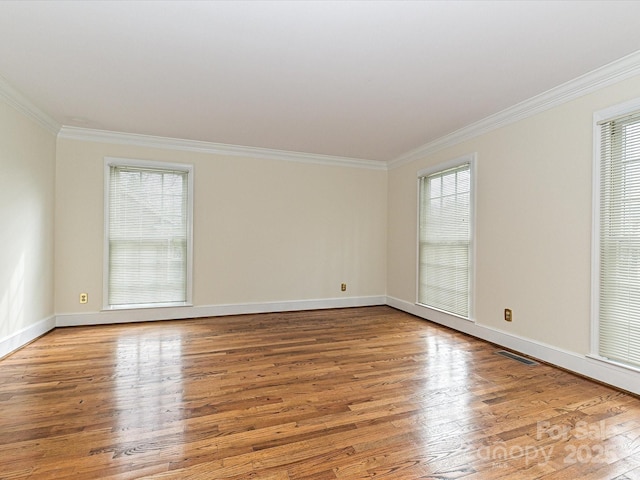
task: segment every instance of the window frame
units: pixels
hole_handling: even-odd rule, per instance
[[[473,152],[417,171],[416,234],[416,260],[415,305],[424,308],[439,312],[457,318],[468,321],[475,322],[475,296],[476,248],[476,203],[477,181],[477,153]],[[470,191],[469,220],[470,224],[469,267],[469,293],[468,316],[465,316],[422,303],[419,298],[420,288],[420,229],[421,221],[422,179],[425,177],[459,167],[465,164],[469,164],[470,180]]]
[[[591,251],[591,310],[590,352],[587,357],[640,373],[640,368],[630,364],[617,361],[600,355],[600,265],[601,205],[600,201],[601,193],[601,149],[602,145],[601,132],[601,123],[614,120],[618,118],[640,113],[640,97],[593,113],[593,149],[592,172],[592,228]]]
[[[190,164],[174,163],[160,161],[135,159],[115,157],[104,157],[104,208],[103,231],[103,311],[135,309],[146,309],[151,308],[192,306],[193,264],[193,228],[194,166]],[[162,171],[178,171],[187,173],[187,216],[186,227],[187,231],[186,254],[186,289],[185,302],[164,302],[137,304],[109,305],[110,253],[109,245],[110,231],[110,199],[111,177],[110,171],[112,166],[119,167],[129,167]]]

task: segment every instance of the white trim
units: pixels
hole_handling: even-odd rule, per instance
[[[470,210],[469,214],[471,238],[469,266],[470,271],[469,288],[469,313],[466,321],[472,321],[475,316],[475,292],[476,252],[476,205],[477,197],[476,192],[477,182],[476,178],[477,170],[477,152],[473,152],[456,158],[445,161],[418,171],[417,176],[418,187],[417,192],[416,231],[416,261],[415,294],[416,304],[419,304],[420,262],[420,213],[422,193],[422,184],[421,179],[435,173],[444,171],[458,167],[465,164],[469,164],[470,177],[471,181],[470,186]]]
[[[416,316],[473,336],[489,342],[521,353],[609,385],[640,395],[640,373],[611,363],[603,362],[589,356],[567,351],[554,346],[471,322],[461,318],[413,304],[397,298],[387,296],[387,305],[406,312]]]
[[[109,210],[110,200],[109,196],[110,188],[110,166],[126,166],[167,170],[174,170],[187,173],[187,209],[188,213],[187,226],[188,240],[187,247],[186,298],[185,305],[192,305],[193,267],[193,232],[194,200],[194,168],[192,164],[145,160],[114,157],[104,157],[104,177],[103,181],[104,187],[103,250],[103,310],[115,310],[125,308],[117,306],[113,307],[108,304],[109,298],[108,286],[109,282],[109,222],[110,214]]]
[[[618,367],[629,370],[636,373],[640,373],[640,367],[636,367],[631,365],[625,364],[603,357],[598,355],[590,354],[585,356],[586,357]]]
[[[103,306],[103,311],[122,310],[129,310],[146,309],[153,308],[155,309],[160,308],[183,307],[190,307],[194,305],[190,302],[169,302],[165,303],[159,302],[160,303],[140,304],[111,305]]]
[[[619,104],[594,112],[593,119],[594,117],[594,131],[601,132],[597,123],[607,120],[612,120],[618,117],[640,110],[640,97],[632,100]]]
[[[61,126],[58,138],[95,142],[174,150],[212,154],[238,156],[324,165],[362,168],[378,170],[387,170],[386,162],[371,160],[298,152],[217,143],[129,133],[117,132],[68,126]]]
[[[208,153],[282,160],[383,170],[395,168],[448,147],[552,108],[612,84],[617,83],[640,73],[640,49],[620,59],[474,123],[403,154],[387,163],[379,161],[251,147],[119,132],[115,132],[62,125],[39,108],[9,84],[7,80],[0,76],[0,98],[59,137],[69,139]]]
[[[476,308],[476,283],[477,261],[476,252],[477,254],[477,222],[476,218],[477,206],[477,174],[479,170],[477,165],[478,159],[478,155],[474,152],[470,157],[470,165],[471,181],[470,185],[471,191],[470,216],[470,226],[472,239],[470,251],[470,283],[469,288],[470,288],[469,321],[475,322]]]
[[[475,153],[466,154],[437,164],[432,166],[427,167],[418,171],[417,174],[418,178],[425,177],[438,172],[442,172],[451,169],[456,168],[466,163],[472,164],[476,160],[477,156],[477,152],[473,152]]]
[[[599,303],[600,291],[600,211],[601,177],[601,122],[613,120],[622,116],[640,111],[640,97],[632,100],[594,112],[593,117],[593,141],[592,164],[592,232],[591,255],[591,285],[590,344],[590,358],[600,362],[605,362],[617,368],[617,362],[599,356],[600,347],[599,332],[599,317],[600,307]],[[633,369],[634,367],[627,367]]]
[[[55,326],[60,327],[111,324],[149,321],[172,320],[233,315],[282,312],[370,306],[385,305],[386,296],[376,296],[318,299],[238,304],[226,304],[190,307],[176,307],[154,308],[131,310],[116,310],[86,313],[62,314],[56,315]]]
[[[558,106],[607,86],[614,84],[636,75],[640,74],[640,50],[600,68],[551,89],[499,112],[444,136],[406,153],[388,162],[389,169],[398,167],[448,147],[452,146]]]
[[[8,81],[4,77],[0,76],[0,99],[3,99],[6,103],[14,108],[27,117],[33,120],[50,132],[56,136],[60,130],[61,125],[55,120],[34,104],[16,89],[10,85]]]
[[[56,325],[56,321],[55,316],[50,316],[35,323],[1,340],[0,341],[0,359],[20,348],[41,336],[54,329]]]
[[[601,138],[600,127],[598,126],[599,116],[597,111],[593,117],[593,136],[592,169],[592,221],[591,244],[591,293],[590,304],[591,308],[590,317],[590,350],[591,354],[597,354],[599,350],[599,296],[600,292],[599,285],[599,267],[600,257],[599,253],[600,243],[600,203],[599,199],[600,195],[600,169],[599,162],[600,158]]]

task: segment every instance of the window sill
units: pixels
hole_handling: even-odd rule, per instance
[[[142,304],[115,305],[111,306],[105,306],[101,311],[110,311],[131,310],[148,309],[161,308],[184,307],[193,307],[193,304],[188,302],[180,302],[178,303],[164,303]]]
[[[640,373],[640,368],[632,365],[619,362],[594,354],[587,354],[586,357],[593,360],[613,366],[618,368],[622,368],[633,372]]]
[[[461,315],[444,310],[424,304],[417,302],[414,304],[419,307],[423,308],[446,315],[452,317],[462,320],[468,321],[474,323],[475,323],[473,319],[469,317],[465,317]]]

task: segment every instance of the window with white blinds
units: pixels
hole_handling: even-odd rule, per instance
[[[597,122],[599,133],[599,152],[596,152],[599,183],[598,216],[599,232],[597,246],[598,295],[597,322],[598,356],[635,367],[640,367],[640,111]]]
[[[433,308],[467,318],[471,318],[471,299],[473,236],[472,215],[473,204],[472,177],[473,168],[472,157],[466,157],[433,172],[425,172],[419,179],[419,234],[418,303]]]
[[[191,248],[192,167],[188,166],[139,161],[107,160],[105,171],[107,188],[106,211],[105,292],[106,308],[131,308],[190,304]]]

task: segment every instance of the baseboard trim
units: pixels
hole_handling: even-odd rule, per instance
[[[276,302],[270,302],[239,304],[228,304],[186,307],[177,307],[106,311],[57,315],[55,323],[56,327],[82,326],[112,324],[149,321],[173,320],[231,315],[281,312],[290,311],[297,311],[384,305],[386,301],[386,296],[366,296],[364,297],[353,297],[322,299],[299,300]]]
[[[532,357],[578,374],[629,392],[640,395],[640,373],[587,356],[563,350],[556,347],[485,326],[390,296],[368,296],[364,297],[354,297],[240,304],[228,304],[188,307],[109,311],[58,315],[48,317],[5,338],[0,340],[0,358],[4,357],[57,327],[100,325],[148,321],[157,321],[245,314],[266,313],[386,305],[422,318]]]
[[[392,307],[422,318],[518,352],[589,378],[635,394],[640,396],[640,373],[635,371],[572,352],[560,349],[556,347],[485,326],[393,297],[388,296],[386,303]]]
[[[34,324],[23,329],[5,338],[0,340],[0,358],[3,358],[55,328],[56,324],[55,316],[50,316],[39,321]]]

